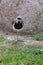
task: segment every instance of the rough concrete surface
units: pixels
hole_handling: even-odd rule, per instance
[[[43,0],[1,0],[0,3],[0,31],[2,29],[4,31],[12,31],[12,23],[11,25],[12,21],[14,21],[17,16],[21,16],[24,22],[24,26],[22,30],[21,31],[21,32],[25,32],[29,34],[34,34],[32,33],[36,34],[35,33],[43,32]]]

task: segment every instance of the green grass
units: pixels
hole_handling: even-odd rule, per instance
[[[36,40],[43,40],[43,34],[35,34],[37,35],[33,36],[33,39]]]
[[[5,38],[1,36],[0,37],[0,42],[6,41],[5,40]]]
[[[34,46],[24,45],[19,44],[13,41],[10,41],[6,40],[6,44],[8,44],[9,46],[9,48],[5,46],[0,46],[0,65],[43,65],[43,45],[42,47],[38,46]],[[14,46],[12,47],[10,49],[10,46]],[[4,45],[3,41],[2,42]],[[12,44],[10,44],[10,43],[11,43]],[[42,51],[41,52],[41,50],[42,50]]]

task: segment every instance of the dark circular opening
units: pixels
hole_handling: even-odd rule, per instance
[[[19,20],[22,18],[17,18]]]
[[[14,27],[16,29],[22,29],[23,25],[23,22],[18,21],[18,22],[19,23],[15,22]]]

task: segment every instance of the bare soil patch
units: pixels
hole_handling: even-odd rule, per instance
[[[39,41],[33,40],[31,36],[29,35],[17,35],[16,33],[12,33],[6,32],[8,33],[1,31],[0,32],[0,36],[2,36],[6,38],[7,39],[12,41],[13,40],[19,43],[29,45],[38,45],[42,46],[43,45],[43,41]],[[8,45],[7,44],[7,46],[8,46]]]

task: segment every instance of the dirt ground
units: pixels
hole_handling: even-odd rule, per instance
[[[12,41],[13,40],[21,44],[30,45],[38,45],[42,46],[43,45],[43,41],[39,41],[33,40],[31,35],[23,35],[16,33],[5,32],[0,30],[0,36],[2,36],[6,38],[7,39]]]

